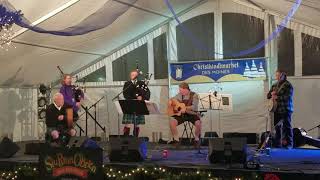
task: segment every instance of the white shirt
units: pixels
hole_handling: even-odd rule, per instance
[[[54,106],[60,111],[62,107],[60,107],[62,106],[58,107],[55,102],[53,102]]]

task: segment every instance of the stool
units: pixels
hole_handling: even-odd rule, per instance
[[[184,129],[182,135],[182,139],[186,138],[188,141],[192,142],[192,139],[196,138],[195,137],[193,132],[193,128],[194,126],[191,122],[187,121],[185,121],[184,123],[183,121]],[[189,129],[189,133],[188,131]]]

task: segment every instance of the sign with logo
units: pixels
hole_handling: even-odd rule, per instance
[[[43,146],[39,157],[40,169],[40,173],[41,179],[71,179],[75,180],[90,179],[103,179],[102,159],[103,159],[102,153],[102,149],[93,149],[77,148],[78,147],[71,148],[56,148],[45,146]]]
[[[212,82],[235,81],[258,80],[265,80],[267,75],[266,74],[266,58],[256,58],[252,59],[247,59],[225,60],[220,60],[204,61],[192,62],[170,63],[170,76],[172,84],[177,84],[183,81],[189,83],[205,83]]]

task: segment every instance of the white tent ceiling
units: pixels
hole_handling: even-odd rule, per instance
[[[70,37],[65,37],[36,33],[31,31],[27,31],[14,39],[20,41],[36,45],[56,47],[61,49],[74,50],[84,52],[98,54],[92,55],[58,50],[54,50],[46,48],[20,44],[15,43],[16,49],[10,49],[8,52],[0,51],[1,60],[0,61],[0,85],[16,86],[36,84],[43,82],[53,82],[59,75],[56,66],[59,65],[68,73],[80,68],[100,57],[99,54],[106,54],[155,26],[168,19],[171,14],[162,0],[138,0],[135,5],[144,9],[153,11],[163,15],[158,15],[132,7],[109,27],[85,35]],[[76,24],[101,7],[107,0],[81,0],[77,1],[73,0],[75,4],[43,22],[39,26],[47,29],[54,30],[62,29]],[[26,1],[16,0],[8,0],[16,9],[21,10],[28,19],[33,22],[72,0],[52,0],[48,1],[38,0],[30,0]],[[304,0],[303,4],[298,11],[295,18],[306,23],[315,25],[320,27],[320,0]],[[252,0],[250,1],[268,10],[285,15],[293,4],[294,0]],[[169,0],[175,10],[179,12],[192,6],[202,0]],[[19,27],[15,27],[15,31],[21,30]],[[249,1],[241,0],[247,3]]]

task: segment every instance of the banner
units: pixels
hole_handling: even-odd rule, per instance
[[[193,62],[170,63],[170,76],[171,84],[177,84],[183,81],[189,83],[205,83],[214,82],[235,81],[258,80],[265,80],[267,75],[266,74],[266,58],[255,58],[253,59],[247,59],[225,60],[199,61]]]
[[[40,168],[40,179],[72,179],[76,180],[89,179],[103,179],[102,158],[103,160],[102,149],[88,149],[75,147],[71,148],[56,148],[45,146],[42,146],[39,158]]]

